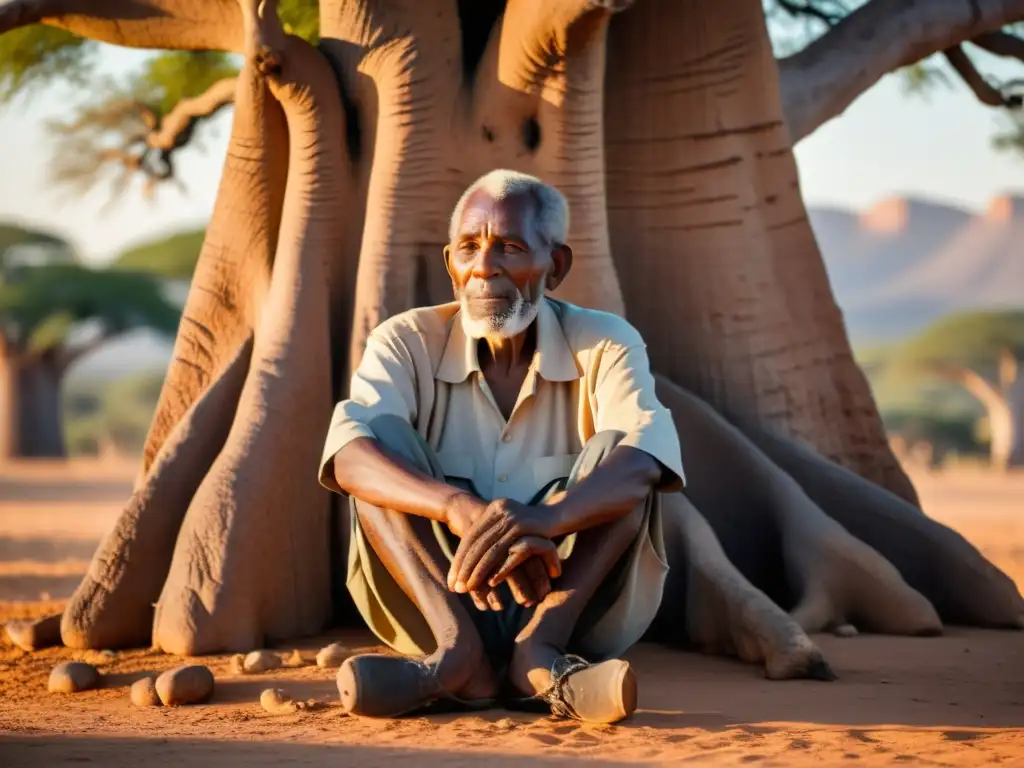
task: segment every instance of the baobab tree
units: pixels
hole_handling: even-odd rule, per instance
[[[1021,370],[1024,357],[1024,311],[988,311],[956,315],[937,321],[899,349],[896,364],[944,379],[966,389],[984,408],[987,416],[990,441],[990,457],[993,467],[1002,470],[1024,467],[1024,374]]]
[[[691,480],[686,495],[668,495],[667,545],[673,569],[657,636],[763,662],[770,677],[829,676],[828,667],[806,633],[853,623],[868,630],[912,634],[937,633],[943,621],[1006,627],[1024,624],[1024,604],[1014,585],[959,535],[922,515],[911,484],[890,451],[865,378],[856,366],[801,199],[792,141],[843,108],[856,93],[890,68],[1024,18],[1024,2],[871,2],[835,26],[782,84],[757,0],[477,0],[323,0],[316,46],[285,31],[273,0],[13,0],[0,8],[0,31],[42,21],[88,38],[144,47],[239,52],[233,125],[219,191],[133,496],[61,618],[62,639],[72,647],[109,647],[151,643],[174,654],[248,649],[275,639],[318,631],[330,617],[332,562],[344,557],[345,537],[326,534],[344,513],[316,482],[314,474],[333,401],[342,395],[370,328],[398,311],[451,298],[440,255],[452,205],[469,182],[496,166],[533,173],[563,189],[571,205],[575,268],[558,295],[569,301],[626,315],[644,333],[662,396],[675,415]]]
[[[178,324],[180,311],[164,297],[159,282],[147,273],[92,269],[71,261],[30,266],[0,263],[0,458],[58,458],[66,455],[62,422],[61,392],[64,376],[74,364],[109,341],[136,328],[147,327],[170,334]]]

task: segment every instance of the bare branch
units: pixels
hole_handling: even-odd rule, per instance
[[[105,104],[85,110],[74,122],[52,124],[50,128],[62,137],[53,169],[55,178],[84,191],[100,180],[103,170],[112,165],[121,166],[123,170],[115,179],[111,197],[111,203],[124,192],[135,175],[140,173],[144,178],[144,194],[150,198],[158,183],[175,180],[174,167],[174,154],[190,142],[198,125],[234,102],[237,78],[233,76],[216,81],[201,95],[180,100],[166,115],[161,116],[156,109],[139,100],[115,98]]]
[[[977,69],[961,46],[957,45],[944,51],[944,55],[947,61],[982,103],[994,107],[1019,107],[1021,100],[1020,96],[1005,95],[1001,90],[986,79]]]
[[[179,148],[188,142],[197,123],[202,120],[211,118],[224,108],[234,102],[237,81],[237,77],[228,77],[216,82],[202,94],[196,97],[183,99],[159,121],[159,125],[147,135],[146,142],[151,149],[162,150],[173,150]]]
[[[0,6],[0,33],[30,24],[41,23],[61,28],[85,38],[131,47],[170,49],[239,51],[242,43],[241,16],[237,0],[12,0]]]
[[[1024,39],[1010,33],[1002,31],[995,31],[976,36],[971,42],[986,51],[995,55],[1024,61]]]
[[[1007,25],[1024,19],[1024,0],[872,0],[856,10],[803,50],[779,61],[783,106],[793,142],[810,134],[826,121],[839,115],[860,95],[888,73]]]
[[[842,18],[845,14],[845,9],[838,13],[830,13],[826,10],[815,5],[811,2],[796,2],[796,0],[776,0],[779,6],[791,16],[795,18],[804,17],[808,17],[816,19],[831,27],[836,25]]]

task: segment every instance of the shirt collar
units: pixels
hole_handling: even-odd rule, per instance
[[[537,328],[537,346],[531,366],[547,381],[560,382],[578,380],[582,375],[565,335],[551,299],[544,298],[535,321]],[[453,384],[463,382],[472,372],[481,371],[478,356],[478,340],[466,336],[458,311],[451,319],[449,337],[435,378]]]

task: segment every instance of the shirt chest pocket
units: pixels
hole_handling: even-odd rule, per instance
[[[581,454],[564,454],[541,457],[532,460],[533,481],[538,494],[545,494],[551,489],[552,485],[562,485],[556,482],[567,479],[570,475],[580,455]]]
[[[474,472],[475,466],[473,458],[470,454],[446,451],[437,456],[446,480],[451,485],[478,494],[474,482]]]

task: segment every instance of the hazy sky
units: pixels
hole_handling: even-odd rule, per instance
[[[862,97],[849,110],[798,145],[797,155],[805,198],[810,204],[831,204],[860,210],[892,194],[916,194],[980,211],[994,195],[1010,190],[1024,191],[1024,160],[992,151],[989,140],[997,124],[996,112],[978,105],[964,87],[939,88],[926,97],[904,95],[899,78],[891,75]],[[63,232],[89,260],[106,260],[128,244],[206,221],[211,211],[229,130],[229,115],[223,115],[203,131],[203,149],[186,151],[179,157],[179,171],[188,188],[185,194],[171,188],[162,188],[151,205],[142,199],[137,187],[104,213],[105,196],[98,190],[78,200],[51,184],[47,170],[53,146],[43,128],[46,120],[60,115],[63,106],[77,97],[68,87],[50,89],[28,102],[19,98],[0,113],[0,218]],[[113,74],[138,62],[139,52],[115,51],[104,54],[104,68]]]

